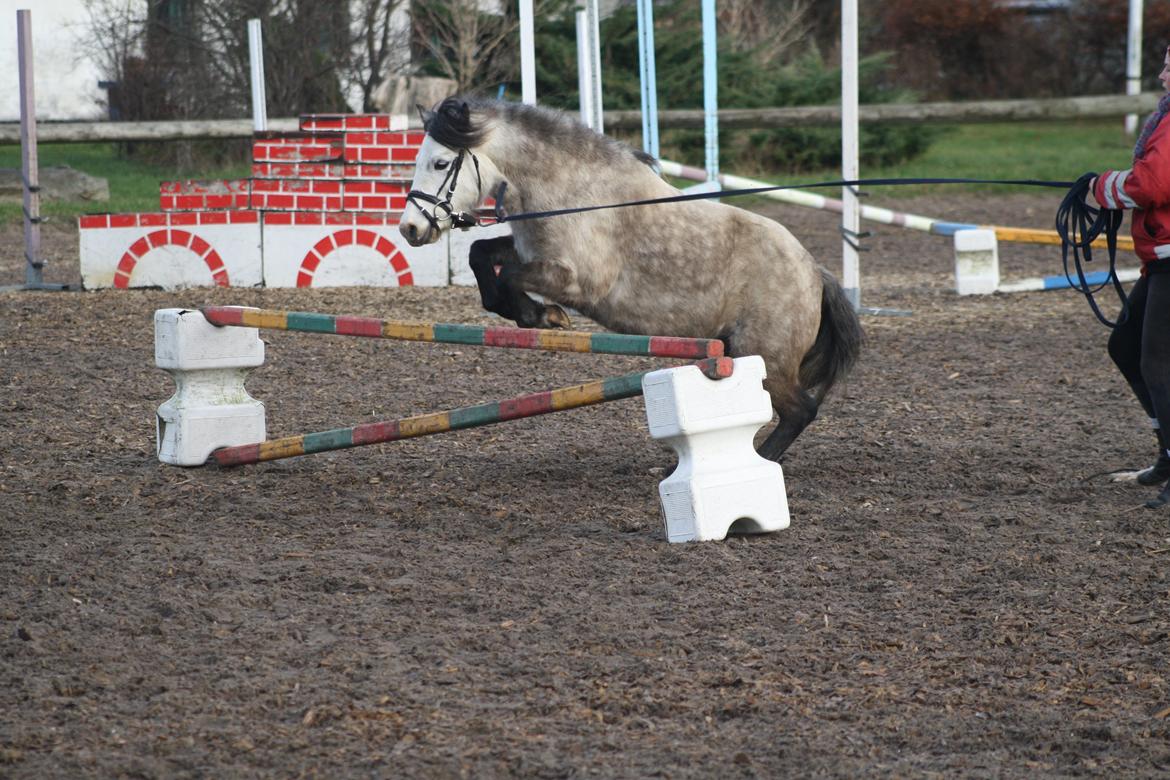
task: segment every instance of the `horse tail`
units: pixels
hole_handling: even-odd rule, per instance
[[[822,298],[820,326],[814,343],[802,360],[799,370],[799,377],[801,386],[812,393],[819,405],[834,384],[848,373],[857,360],[864,341],[864,334],[855,309],[837,280],[826,270],[822,268]]]

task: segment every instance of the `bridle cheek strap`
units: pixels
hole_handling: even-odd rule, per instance
[[[409,190],[406,200],[416,206],[429,223],[427,237],[433,229],[441,231],[441,222],[449,220],[452,228],[464,229],[476,226],[480,223],[473,214],[466,212],[454,212],[451,202],[457,187],[458,178],[465,156],[470,156],[475,168],[477,179],[477,192],[482,198],[482,180],[478,160],[468,149],[462,149],[459,153],[434,195],[418,190]],[[431,204],[433,208],[429,211],[421,206],[420,201]],[[440,199],[439,195],[443,193],[444,187],[448,187],[444,198]]]

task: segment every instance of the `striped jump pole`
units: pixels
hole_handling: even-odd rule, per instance
[[[209,323],[219,326],[235,326],[398,340],[569,352],[611,354],[699,360],[724,357],[724,343],[716,339],[652,336],[501,327],[485,327],[462,324],[404,322],[352,316],[337,316],[317,313],[253,309],[229,306],[210,306],[200,310]]]
[[[642,395],[642,380],[648,371],[483,404],[395,420],[369,423],[353,427],[287,437],[257,443],[216,449],[211,455],[219,466],[236,466],[399,440],[488,425],[506,421],[561,411]],[[731,376],[733,367],[731,357],[705,358],[696,364],[706,375],[721,378]]]
[[[1000,285],[996,290],[1003,293],[1041,291],[1072,288],[1080,282],[1074,277],[1071,281],[1067,276],[1061,274],[1052,276],[1027,278]],[[1094,286],[1106,284],[1110,281],[1110,273],[1106,271],[1085,274],[1085,285]],[[1125,283],[1135,281],[1140,277],[1140,269],[1115,271],[1118,281]]]

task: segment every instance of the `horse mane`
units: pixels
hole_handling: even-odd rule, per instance
[[[452,149],[475,148],[484,142],[488,129],[488,122],[476,119],[478,114],[499,118],[516,127],[527,136],[549,140],[569,148],[589,148],[614,161],[629,155],[653,169],[657,163],[654,157],[606,136],[594,132],[563,111],[524,104],[470,97],[455,97],[444,99],[434,111],[424,115],[424,130],[438,143]]]

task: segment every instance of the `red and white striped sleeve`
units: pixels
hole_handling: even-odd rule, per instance
[[[1129,195],[1125,187],[1132,173],[1132,169],[1121,171],[1106,171],[1099,175],[1096,180],[1093,194],[1096,201],[1102,208],[1113,209],[1130,209],[1138,207],[1138,203]]]
[[[1120,171],[1107,171],[1099,175],[1095,184],[1093,196],[1101,207],[1112,209],[1154,208],[1170,204],[1170,117],[1163,120],[1148,140],[1143,156],[1135,160],[1132,169]]]

